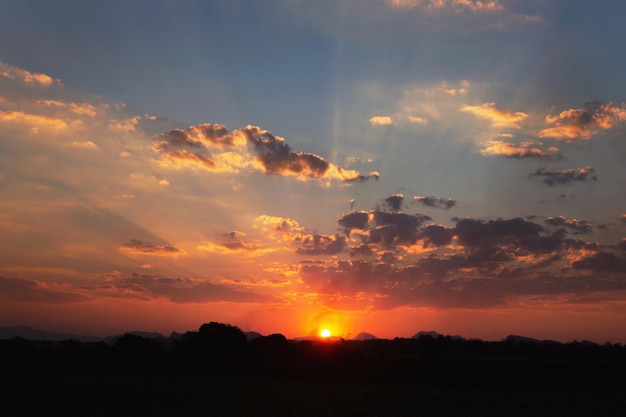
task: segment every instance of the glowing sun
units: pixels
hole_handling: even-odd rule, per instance
[[[320,334],[322,338],[327,338],[331,336],[331,333],[329,329],[325,329],[321,330]]]

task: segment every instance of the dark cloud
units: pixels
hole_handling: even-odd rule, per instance
[[[404,213],[392,213],[379,210],[372,211],[373,221],[376,227],[369,232],[370,241],[375,243],[382,242],[386,245],[394,243],[403,243],[415,241],[417,237],[417,228],[427,221],[432,220],[429,216],[420,214],[412,215]]]
[[[562,216],[555,217],[549,217],[543,222],[551,226],[558,227],[566,229],[572,233],[577,234],[584,234],[592,232],[592,227],[591,223],[583,220],[579,220]]]
[[[618,256],[610,252],[598,251],[597,253],[579,260],[572,262],[572,268],[579,270],[587,270],[593,272],[609,272],[616,273],[623,276],[626,275],[626,259]]]
[[[216,168],[216,164],[214,160],[209,156],[201,154],[202,153],[193,152],[183,149],[179,150],[166,152],[162,154],[163,158],[164,158],[174,163],[191,163],[189,164],[200,166],[207,169],[212,170]]]
[[[50,287],[46,284],[24,279],[17,279],[0,277],[0,299],[12,301],[31,302],[53,304],[57,304],[76,303],[90,301],[91,298],[82,294],[65,290],[60,291]]]
[[[313,235],[308,235],[296,240],[299,246],[296,250],[296,253],[308,255],[333,255],[342,252],[346,247],[346,237],[338,235],[332,236],[328,236],[315,234]]]
[[[594,168],[587,166],[583,168],[575,168],[559,170],[549,171],[543,168],[539,169],[533,174],[530,176],[544,177],[543,182],[549,186],[562,185],[566,185],[575,182],[583,182],[589,180],[597,181]]]
[[[341,215],[338,219],[338,224],[342,227],[349,229],[366,229],[368,225],[369,218],[369,214],[364,211],[354,211],[345,215]]]
[[[390,209],[396,211],[398,211],[402,209],[403,202],[405,197],[401,194],[395,194],[388,197],[384,200],[385,205]]]
[[[426,206],[431,207],[439,208],[448,210],[456,205],[457,203],[456,201],[448,198],[444,198],[432,196],[414,196],[414,201],[418,202]]]
[[[514,243],[523,246],[531,246],[540,239],[540,233],[545,229],[535,223],[520,218],[516,218],[505,220],[501,219],[486,221],[465,218],[458,221],[455,227],[455,234],[458,238],[460,243],[467,248],[484,248]]]
[[[176,256],[185,254],[185,251],[169,245],[163,244],[153,244],[144,242],[136,239],[133,239],[128,243],[121,245],[119,249],[124,252],[132,254],[143,254],[161,256]]]
[[[262,165],[267,174],[288,174],[318,179],[325,178],[332,178],[347,181],[358,181],[370,178],[378,178],[379,173],[373,173],[368,176],[363,175],[356,171],[347,170],[331,164],[319,156],[311,153],[295,151],[280,137],[275,136],[268,131],[250,125],[239,130],[253,146],[257,159]]]
[[[180,129],[176,129],[159,135],[153,146],[154,149],[164,152],[168,151],[184,149],[186,148],[193,149],[206,149],[204,145],[199,141],[192,139],[188,133]]]
[[[433,246],[437,247],[446,245],[450,244],[455,234],[455,230],[441,225],[428,225],[419,230],[418,238],[424,240],[424,246]]]
[[[225,126],[217,124],[202,124],[197,126],[190,126],[187,130],[175,129],[156,136],[155,140],[154,149],[161,151],[166,151],[176,149],[206,149],[206,146],[223,148],[224,147],[234,147],[233,137],[229,133]]]
[[[483,220],[470,218],[456,219],[453,227],[426,223],[430,217],[397,212],[393,199],[386,211],[379,208],[368,212],[353,212],[339,217],[338,222],[352,233],[346,233],[341,252],[356,259],[325,258],[316,262],[307,261],[301,264],[300,275],[305,283],[321,293],[341,295],[334,300],[358,298],[368,302],[368,308],[385,309],[407,306],[427,306],[441,308],[482,308],[509,304],[523,297],[555,297],[572,303],[581,301],[573,295],[584,293],[593,298],[607,292],[626,290],[626,238],[613,247],[577,239],[567,238],[568,234],[584,235],[592,231],[591,223],[562,216],[548,217],[539,225],[540,217]],[[332,239],[327,237],[316,242],[309,241],[310,251],[300,250],[304,254],[326,253]]]

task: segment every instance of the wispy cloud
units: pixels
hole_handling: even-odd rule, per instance
[[[392,125],[393,121],[391,117],[389,116],[372,116],[369,121],[372,126],[385,126]]]
[[[573,168],[558,170],[547,170],[542,168],[537,170],[530,176],[543,177],[543,182],[549,186],[562,185],[566,185],[575,182],[584,182],[588,180],[597,181],[597,178],[594,167],[587,166],[582,168]]]
[[[559,148],[552,146],[549,147],[545,150],[543,150],[535,144],[531,142],[524,142],[517,144],[499,140],[487,141],[484,148],[480,150],[481,155],[488,156],[504,156],[508,158],[521,159],[529,158],[532,159],[561,159],[563,156]]]
[[[494,127],[520,129],[519,123],[527,118],[528,114],[521,112],[513,112],[497,108],[494,102],[477,105],[464,105],[459,111],[470,113],[487,120],[491,122]]]

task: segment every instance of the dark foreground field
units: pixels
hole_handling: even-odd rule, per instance
[[[2,415],[7,416],[194,416],[481,416],[626,416],[626,397],[620,392],[605,393],[574,390],[518,388],[476,387],[465,385],[431,385],[388,382],[340,381],[265,378],[236,376],[179,375],[94,372],[35,371],[19,372],[3,373],[0,388],[2,395]]]
[[[626,416],[626,348],[620,344],[533,342],[510,339],[498,342],[425,337],[406,339],[355,341],[289,341],[282,335],[263,336],[248,341],[238,328],[213,322],[174,340],[158,340],[127,334],[110,343],[84,343],[73,340],[60,341],[0,340],[0,416],[272,416],[399,416],[558,416]]]

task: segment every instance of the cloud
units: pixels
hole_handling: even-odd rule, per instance
[[[482,118],[489,120],[494,127],[503,128],[511,128],[518,129],[520,128],[519,123],[527,118],[528,114],[521,112],[511,112],[496,108],[494,102],[473,106],[475,105],[465,105],[461,107],[460,111],[470,113]]]
[[[457,203],[456,201],[448,198],[437,197],[433,196],[414,196],[413,200],[423,205],[430,207],[439,208],[447,210],[455,206]]]
[[[0,299],[13,301],[55,304],[76,303],[90,301],[91,298],[79,293],[69,291],[65,289],[58,290],[42,282],[38,282],[29,280],[8,278],[0,277]]]
[[[370,216],[368,212],[362,211],[353,211],[353,212],[340,216],[337,221],[340,226],[347,229],[366,229],[368,225],[369,219]]]
[[[265,174],[276,175],[294,176],[301,180],[337,180],[345,182],[363,181],[372,178],[378,178],[379,174],[375,172],[365,175],[358,171],[345,169],[328,162],[322,157],[312,153],[295,151],[286,143],[284,139],[258,127],[250,125],[230,132],[221,124],[203,124],[196,126],[192,126],[185,130],[176,129],[156,136],[152,149],[161,155],[165,165],[177,168],[196,167],[215,172],[226,172],[235,173],[245,170],[262,170]]]
[[[53,84],[62,85],[61,80],[59,79],[54,79],[47,74],[30,72],[26,70],[0,62],[0,76],[16,81],[18,81],[26,85],[33,86],[48,87]]]
[[[415,242],[416,238],[417,228],[425,222],[433,219],[428,216],[420,214],[413,215],[405,213],[392,213],[379,210],[373,210],[372,215],[373,223],[375,227],[368,231],[368,243],[379,243],[386,247],[393,246],[399,244]]]
[[[559,216],[555,217],[549,217],[543,222],[551,226],[557,227],[564,228],[575,234],[586,234],[592,232],[592,226],[589,222],[582,220],[578,220],[573,218],[569,218],[564,216]]]
[[[107,279],[105,285],[85,288],[105,296],[128,298],[136,298],[148,300],[157,299],[163,299],[182,304],[191,303],[220,302],[255,303],[276,303],[281,302],[275,297],[234,288],[230,286],[214,283],[202,279],[172,278],[167,276],[144,274],[136,272],[124,275],[118,273],[110,274]]]
[[[60,118],[34,114],[17,111],[0,111],[0,123],[13,123],[22,125],[29,128],[43,128],[55,130],[62,130],[68,128],[68,122]]]
[[[508,142],[496,140],[492,140],[487,142],[484,149],[480,150],[481,155],[486,156],[493,156],[497,155],[504,156],[508,158],[521,159],[529,158],[534,159],[562,159],[563,157],[561,152],[557,147],[551,146],[545,151],[537,147],[533,147],[533,142],[523,142],[519,144],[515,144]]]
[[[300,246],[296,249],[296,253],[306,255],[334,255],[342,252],[346,247],[346,237],[338,235],[330,236],[315,234],[302,237],[297,239],[296,242]]]
[[[614,246],[604,246],[602,251],[597,243],[568,238],[564,230],[581,235],[591,233],[591,226],[588,222],[561,216],[551,217],[543,221],[547,228],[528,219],[519,218],[484,220],[468,218],[457,219],[454,227],[424,223],[425,218],[414,218],[404,213],[373,211],[355,212],[339,217],[340,225],[354,227],[356,239],[346,237],[347,254],[352,257],[370,257],[377,255],[375,260],[334,258],[316,261],[302,261],[299,276],[311,287],[327,293],[335,293],[345,299],[368,299],[368,308],[385,309],[403,306],[428,306],[440,308],[480,308],[510,304],[520,298],[542,296],[559,297],[562,302],[576,302],[572,294],[583,291],[592,297],[605,291],[626,290],[626,258],[617,254],[626,252],[626,239]],[[588,272],[605,272],[603,276],[591,276]]]
[[[427,125],[428,123],[428,119],[426,118],[415,116],[408,116],[408,119],[410,123],[418,124],[423,125]]]
[[[158,256],[177,257],[181,255],[186,255],[185,251],[169,245],[161,245],[148,243],[134,239],[128,243],[124,244],[119,247],[119,250],[125,253],[133,255],[145,255]]]
[[[543,182],[549,186],[562,185],[566,185],[575,182],[584,182],[588,180],[597,181],[594,168],[588,166],[581,168],[575,168],[559,170],[549,171],[543,168],[539,169],[533,174],[530,176],[544,177]]]
[[[398,211],[402,209],[402,205],[404,200],[404,195],[402,194],[395,194],[390,196],[385,199],[384,200],[385,205],[391,209],[391,210]]]
[[[387,126],[393,124],[392,118],[388,116],[373,116],[375,117],[371,117],[369,121],[372,126]]]
[[[582,108],[565,110],[557,115],[550,115],[546,116],[545,121],[546,125],[551,126],[543,129],[537,134],[541,138],[553,138],[565,141],[582,140],[589,140],[599,131],[611,129],[626,120],[626,104],[622,103],[621,107],[610,103],[593,102],[587,103]]]
[[[417,8],[421,8],[433,10],[442,9],[447,9],[455,11],[469,10],[473,12],[494,11],[502,10],[503,8],[499,1],[495,0],[412,0],[386,0],[387,4],[392,8],[402,10]]]
[[[610,272],[625,276],[626,274],[626,259],[609,252],[599,251],[597,253],[579,260],[573,262],[572,267],[577,270],[586,270],[597,273],[604,272]]]

